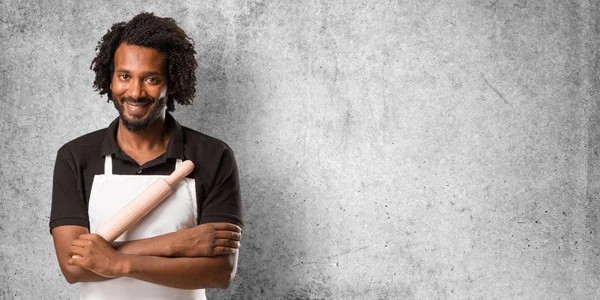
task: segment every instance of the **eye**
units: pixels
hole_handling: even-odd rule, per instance
[[[118,77],[120,80],[126,81],[130,79],[130,76],[126,74],[119,74]]]
[[[146,79],[149,83],[153,85],[158,84],[160,83],[160,79],[159,79],[155,77],[150,77]]]

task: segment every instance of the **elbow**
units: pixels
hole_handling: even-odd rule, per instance
[[[231,283],[232,283],[234,279],[236,274],[236,270],[234,268],[229,274],[229,276],[227,276],[227,280],[223,283],[225,283],[223,289],[227,289]]]
[[[238,254],[238,253],[232,255],[227,255],[225,261],[225,265],[218,274],[217,283],[217,288],[223,289],[227,289],[233,281],[236,275],[237,268]]]
[[[66,281],[70,284],[74,284],[82,281],[84,273],[82,268],[68,266],[66,267],[61,269],[63,275]]]
[[[185,289],[203,289],[210,288],[227,289],[232,282],[235,276],[235,271],[228,272],[225,270],[221,270],[216,272],[212,273],[210,277],[206,277],[201,275],[197,277],[195,281],[187,284],[182,285],[173,287]]]
[[[235,271],[230,271],[232,272],[222,274],[216,283],[216,288],[225,289],[227,289],[233,281],[233,280],[235,277]]]
[[[68,272],[63,272],[63,275],[66,281],[70,284],[74,284],[79,282],[79,277],[75,275],[77,274],[72,274]]]
[[[65,277],[66,281],[70,284],[74,284],[80,282],[77,280],[69,277]]]
[[[236,276],[237,266],[237,254],[233,255],[223,255],[207,259],[203,258],[209,263],[208,268],[199,268],[198,271],[199,271],[196,282],[194,287],[190,287],[195,289],[202,288],[212,288],[227,289],[231,284]]]
[[[226,289],[228,288],[233,281],[236,275],[236,264],[233,264],[226,268],[224,268],[219,272],[218,273],[215,279],[215,288]]]

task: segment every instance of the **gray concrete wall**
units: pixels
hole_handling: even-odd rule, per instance
[[[598,105],[598,4],[594,1],[459,0],[437,1],[193,1],[149,5],[144,1],[60,2],[0,0],[0,187],[0,299],[77,299],[77,286],[69,286],[60,275],[48,229],[52,172],[56,149],[70,139],[106,126],[116,115],[113,107],[93,92],[90,65],[96,43],[112,23],[129,19],[141,10],[174,17],[196,42],[199,62],[197,100],[192,108],[178,108],[175,115],[182,124],[223,139],[234,149],[240,167],[246,224],[237,278],[228,291],[208,291],[212,299],[591,299],[599,297],[600,237],[600,113]]]

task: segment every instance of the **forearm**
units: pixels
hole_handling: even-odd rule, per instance
[[[121,243],[112,245],[122,254],[153,256],[170,257],[210,257],[220,255],[227,255],[235,252],[239,246],[239,242],[241,235],[241,228],[233,224],[227,223],[208,223],[189,228],[181,229],[175,232],[165,234],[154,237]]]
[[[135,255],[156,256],[170,257],[178,255],[173,243],[176,241],[176,235],[172,233],[167,234],[151,238],[124,242],[117,242],[113,244],[114,248],[119,252],[123,254]],[[79,266],[73,266],[66,264],[66,261],[70,256],[65,259],[64,265],[60,264],[61,270],[66,280],[70,283],[102,281],[112,279],[100,275]]]
[[[151,259],[161,257],[172,257],[185,256],[185,254],[191,252],[190,249],[193,245],[182,243],[182,235],[187,229],[182,229],[178,231],[154,237],[144,239],[122,242],[117,242],[112,245],[119,253],[129,255],[127,256],[139,262],[140,256],[147,256]],[[65,263],[60,265],[66,280],[70,283],[101,281],[107,280],[112,278],[104,277],[86,269],[78,266],[72,266]],[[208,265],[215,265],[215,261],[214,263]]]
[[[117,242],[113,243],[113,247],[120,253],[130,255],[156,256],[165,257],[170,257],[179,256],[176,247],[177,237],[177,232],[170,233],[150,238],[123,242]]]
[[[95,282],[109,280],[113,278],[108,278],[97,274],[86,269],[78,266],[71,266],[67,265],[64,269],[61,265],[61,270],[67,281],[72,284],[79,282]]]
[[[61,271],[67,282],[72,284],[78,282],[102,281],[110,279],[97,274],[79,266],[68,265],[68,261],[71,257],[71,254],[69,250],[69,246],[72,240],[78,236],[87,233],[87,228],[79,226],[61,226],[53,229],[52,233],[55,246],[56,254]]]
[[[60,260],[72,270],[81,270],[81,276],[71,276],[75,282],[106,280],[106,278],[127,276],[163,285],[184,288],[218,287],[225,288],[234,277],[237,264],[237,255],[241,229],[235,225],[226,223],[209,223],[190,228],[182,229],[176,232],[145,239],[127,242],[112,246],[98,234],[80,234],[77,239],[71,239],[71,248],[63,255],[59,255]],[[89,273],[90,272],[101,275],[100,277]],[[81,267],[90,271],[82,271]],[[75,254],[77,258],[70,259]]]
[[[197,257],[193,258],[183,257],[169,258],[152,256],[132,255],[124,255],[121,262],[123,273],[118,275],[133,278],[161,285],[178,288],[187,289],[214,288],[227,288],[235,276],[237,265],[237,259],[238,253],[234,254],[213,257]]]

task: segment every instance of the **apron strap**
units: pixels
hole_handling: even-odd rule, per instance
[[[112,159],[111,155],[106,155],[105,157],[105,161],[104,174],[107,175],[112,175]]]

